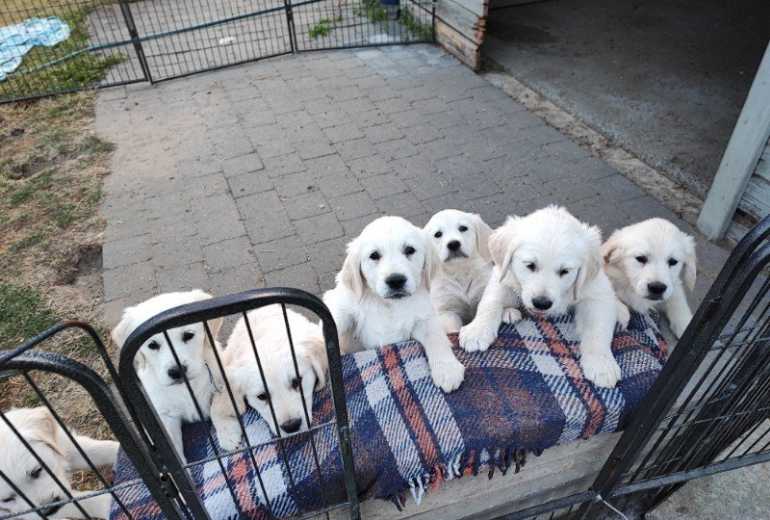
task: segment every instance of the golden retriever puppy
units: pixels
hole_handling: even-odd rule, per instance
[[[15,514],[32,509],[24,497],[39,509],[41,515],[47,518],[108,518],[111,501],[109,493],[78,500],[87,517],[73,503],[57,504],[67,499],[67,495],[18,437],[4,421],[0,422],[0,471],[18,488],[19,494],[4,479],[0,479],[0,517]],[[81,455],[48,409],[44,407],[15,409],[5,412],[5,417],[25,440],[71,495],[76,499],[85,493],[73,491],[70,486],[70,475],[73,471],[90,469],[87,462]],[[76,441],[95,466],[113,466],[116,461],[119,445],[116,441],[97,440],[72,432]],[[35,512],[15,517],[22,519],[34,519],[41,518]]]
[[[212,401],[216,393],[223,391],[223,383],[215,358],[214,349],[220,349],[216,339],[222,323],[222,318],[209,321],[209,327],[215,343],[212,346],[201,322],[168,330],[167,334],[174,348],[178,363],[163,333],[159,333],[146,340],[137,352],[134,361],[137,376],[168,433],[181,459],[185,461],[181,428],[182,422],[196,422],[201,420],[185,383],[186,378],[204,415],[204,420],[210,417],[217,428],[221,415],[212,412]],[[190,291],[160,294],[137,305],[125,309],[121,320],[112,332],[112,337],[118,348],[122,348],[129,335],[141,324],[160,313],[178,306],[206,300],[212,296],[199,289]]]
[[[525,217],[511,217],[490,236],[489,249],[495,264],[490,281],[481,299],[475,319],[460,330],[459,344],[468,351],[486,350],[495,340],[505,307],[521,303],[528,313],[537,316],[553,316],[563,314],[574,307],[577,332],[580,338],[581,366],[586,377],[600,387],[614,387],[622,375],[611,351],[611,346],[617,314],[616,300],[610,281],[602,269],[600,229],[580,222],[563,207],[550,206],[534,212]]]
[[[429,291],[439,266],[439,259],[425,232],[401,217],[389,216],[379,218],[367,225],[358,237],[348,244],[346,260],[336,279],[336,286],[324,294],[324,301],[334,317],[340,336],[341,348],[343,352],[374,348],[411,339],[419,341],[424,346],[433,382],[445,392],[451,392],[459,387],[464,377],[464,366],[457,360],[432,304]]]
[[[693,290],[697,274],[695,243],[694,239],[680,230],[672,223],[662,218],[653,218],[623,228],[614,232],[602,247],[604,268],[612,283],[619,301],[619,320],[624,327],[628,325],[629,313],[627,306],[640,313],[646,313],[656,307],[663,311],[667,317],[672,331],[677,337],[681,337],[692,318],[684,287]]]
[[[286,329],[281,305],[269,305],[248,312],[248,328],[244,317],[238,320],[227,342],[222,359],[235,399],[239,414],[244,414],[247,404],[257,411],[268,424],[274,435],[279,434],[278,427],[283,435],[308,430],[310,426],[305,415],[312,420],[313,391],[325,386],[328,364],[323,336],[319,325],[311,322],[302,315],[290,309],[286,309],[291,337],[291,344]],[[228,410],[227,419],[217,430],[220,445],[227,451],[236,449],[241,442],[242,432],[228,395],[223,392],[215,397],[213,407]],[[255,348],[259,358],[260,367],[255,356]],[[294,347],[294,357],[291,351],[292,343]]]

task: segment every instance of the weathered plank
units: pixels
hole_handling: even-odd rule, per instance
[[[726,149],[718,170],[698,219],[698,227],[709,239],[717,239],[723,237],[732,220],[741,198],[763,152],[770,133],[770,61],[770,45],[768,45],[737,123]]]
[[[451,26],[437,18],[436,23],[436,40],[441,46],[473,70],[479,70],[481,65],[480,45],[464,36]]]
[[[447,0],[455,3],[459,6],[473,13],[478,17],[486,17],[489,0]]]
[[[486,17],[480,16],[469,10],[452,0],[442,0],[437,3],[436,15],[437,19],[443,22],[464,37],[479,46],[483,43],[486,26]]]
[[[753,217],[759,220],[770,214],[770,181],[757,175],[753,175],[749,182],[739,205],[739,208]]]
[[[770,139],[766,145],[765,150],[758,162],[754,175],[761,177],[770,182]]]

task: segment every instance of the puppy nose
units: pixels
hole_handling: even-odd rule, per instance
[[[394,274],[387,277],[385,281],[389,288],[396,290],[402,289],[406,283],[407,279],[405,275],[399,274]]]
[[[179,366],[171,367],[173,368],[168,369],[167,373],[170,378],[174,380],[178,380],[182,378],[187,372],[187,365],[181,365],[181,371]]]
[[[447,245],[448,249],[452,251],[457,251],[461,246],[460,242],[456,240],[452,240],[454,241],[450,241]]]
[[[533,298],[532,303],[536,309],[541,310],[545,310],[549,309],[552,305],[552,301],[548,298],[543,296],[538,296],[540,297]]]
[[[298,431],[302,423],[302,420],[298,418],[292,419],[281,424],[281,429],[288,433],[294,433]]]
[[[663,283],[659,282],[652,282],[647,284],[647,288],[650,294],[655,295],[661,295],[667,290],[667,285]]]

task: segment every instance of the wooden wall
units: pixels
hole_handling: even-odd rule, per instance
[[[437,0],[436,9],[436,40],[444,48],[474,70],[479,70],[481,63],[481,55],[480,48],[484,40],[489,4],[489,0]]]
[[[759,220],[770,214],[770,141],[769,139],[751,177],[739,204],[739,209]]]

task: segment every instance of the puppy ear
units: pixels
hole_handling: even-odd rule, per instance
[[[690,291],[694,290],[697,274],[697,262],[695,241],[693,237],[683,233],[685,246],[684,273],[684,280],[686,285]]]
[[[324,339],[319,330],[318,335],[314,334],[303,341],[304,350],[304,354],[314,371],[316,376],[316,380],[315,391],[324,387],[326,383],[326,375],[328,368],[328,361],[326,351],[326,347]]]
[[[121,348],[132,331],[133,317],[134,307],[129,307],[124,310],[123,315],[120,321],[111,332],[111,336],[113,341],[119,349]]]
[[[206,321],[209,328],[212,337],[215,343],[218,341],[218,335],[221,328],[224,320],[223,316],[215,319]],[[206,339],[208,343],[208,334]],[[208,345],[212,346],[216,347],[216,345]]]
[[[621,242],[621,231],[615,231],[605,243],[601,247],[601,253],[604,263],[608,265],[619,261],[623,254],[623,250]]]
[[[582,224],[586,234],[587,250],[585,259],[579,270],[575,283],[573,297],[575,301],[580,299],[582,291],[586,284],[597,276],[601,271],[603,266],[602,262],[601,241],[601,232],[598,227]]]
[[[23,417],[23,422],[15,426],[27,439],[41,442],[45,444],[58,454],[62,455],[62,451],[57,441],[59,426],[48,408],[42,406],[27,410]]]
[[[492,261],[500,269],[501,281],[509,269],[516,249],[518,247],[517,234],[517,230],[520,218],[516,217],[509,217],[505,224],[491,233],[488,240],[488,248]]]
[[[489,248],[489,241],[492,230],[483,220],[478,214],[473,214],[472,219],[474,224],[476,236],[476,249],[484,260],[490,260],[492,259]]]
[[[347,255],[343,263],[342,269],[338,274],[336,279],[337,283],[344,285],[354,292],[360,298],[363,294],[365,283],[362,271],[361,273],[359,244],[357,240],[352,240],[347,247]]]
[[[441,263],[437,250],[430,239],[428,233],[423,232],[423,237],[425,256],[424,264],[422,272],[423,283],[428,290],[430,290],[432,280],[439,270]]]

